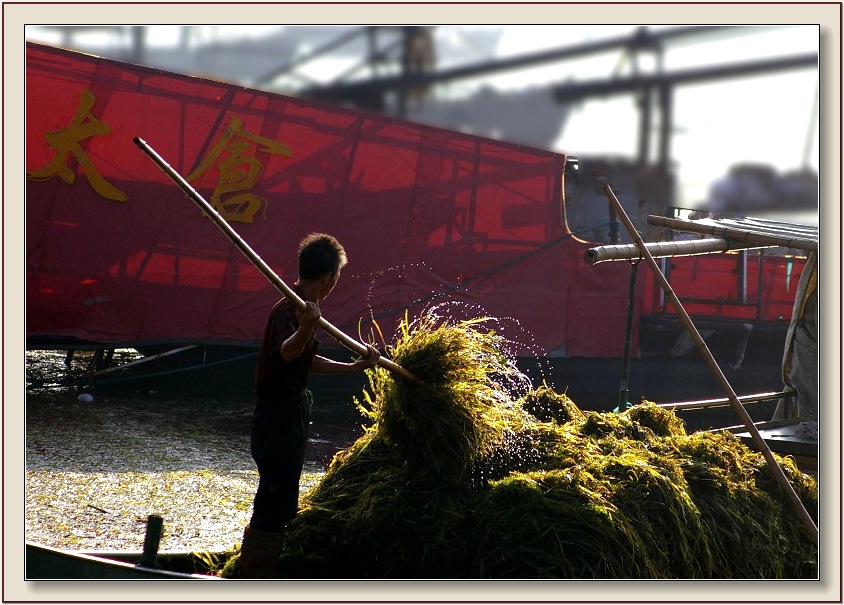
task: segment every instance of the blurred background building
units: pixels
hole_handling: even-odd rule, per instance
[[[817,225],[819,141],[818,72],[819,27],[813,26],[588,26],[34,26],[26,27],[27,40],[176,72],[283,94],[323,101],[569,154],[566,184],[569,227],[576,231],[606,220],[607,204],[600,187],[608,180],[620,198],[626,197],[635,215],[661,214],[669,207],[737,214],[767,215]],[[601,241],[614,236],[606,233],[586,233],[583,238]]]

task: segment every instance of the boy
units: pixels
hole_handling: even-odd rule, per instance
[[[256,388],[257,400],[252,422],[251,452],[259,471],[259,483],[253,505],[253,513],[244,533],[239,566],[241,578],[274,577],[284,528],[296,515],[298,508],[299,484],[307,441],[311,401],[307,383],[310,372],[321,374],[358,373],[377,364],[379,355],[377,350],[368,345],[369,355],[352,363],[339,362],[317,355],[318,341],[313,337],[320,315],[319,305],[332,291],[347,260],[344,248],[333,236],[313,232],[300,243],[298,257],[298,279],[292,288],[308,307],[301,311],[289,300],[283,299],[274,306],[267,322],[256,365]]]

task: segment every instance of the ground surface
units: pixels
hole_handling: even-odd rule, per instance
[[[247,398],[196,398],[148,391],[140,393],[93,393],[93,402],[79,401],[79,390],[62,388],[30,388],[26,397],[26,451],[21,463],[26,465],[25,509],[26,539],[53,547],[80,550],[142,550],[148,515],[157,514],[165,518],[160,550],[220,551],[239,545],[249,517],[258,476],[249,452],[249,426],[253,403]],[[341,444],[320,426],[312,428],[311,444],[301,487],[303,492],[317,481],[325,464]],[[28,368],[45,361],[28,359]]]

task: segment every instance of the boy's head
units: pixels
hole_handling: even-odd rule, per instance
[[[339,276],[339,272],[347,262],[345,250],[338,240],[332,236],[322,233],[311,233],[300,242],[299,249],[298,264],[299,278],[305,280],[317,280],[325,276],[332,276],[335,280]]]

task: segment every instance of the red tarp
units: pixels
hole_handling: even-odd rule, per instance
[[[331,232],[345,245],[350,261],[336,289],[322,307],[327,319],[348,333],[369,333],[368,319],[374,317],[389,341],[397,321],[407,312],[413,317],[427,304],[456,300],[449,313],[502,318],[501,331],[522,344],[521,352],[558,352],[572,356],[619,356],[623,349],[628,269],[623,262],[589,268],[582,259],[588,245],[570,238],[564,223],[562,203],[564,156],[356,111],[155,70],[28,43],[26,94],[27,337],[29,347],[73,340],[122,346],[160,343],[254,344],[258,341],[267,313],[279,294],[161,170],[132,143],[135,136],[143,139],[222,213],[245,240],[290,285],[296,278],[296,246],[311,231]]]

